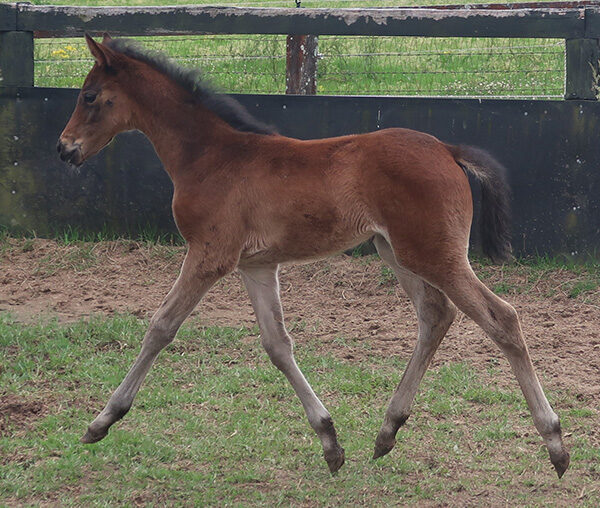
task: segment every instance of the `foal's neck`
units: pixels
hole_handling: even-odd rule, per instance
[[[191,168],[196,172],[208,171],[207,163],[203,164],[203,159],[207,159],[208,154],[219,150],[226,141],[230,143],[235,136],[244,134],[235,130],[215,114],[193,100],[188,92],[161,76],[160,82],[138,89],[133,95],[137,104],[133,117],[133,128],[141,131],[149,138],[172,181],[176,181],[182,172],[189,174]]]

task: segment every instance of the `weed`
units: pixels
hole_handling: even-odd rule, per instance
[[[514,293],[518,292],[518,288],[513,284],[508,282],[501,282],[499,283],[494,285],[492,289],[494,293],[499,294],[497,295],[505,294]]]
[[[24,252],[30,252],[34,250],[34,240],[32,239],[26,239],[23,243],[21,247],[21,250]]]
[[[10,235],[8,229],[0,225],[0,257],[1,257],[12,248],[10,241]]]
[[[0,246],[7,242],[10,235],[8,229],[4,226],[0,225]]]
[[[305,320],[301,320],[297,318],[293,318],[290,322],[288,326],[289,331],[293,333],[298,332],[302,332],[306,329],[307,325],[306,321]]]
[[[396,280],[393,270],[386,265],[382,264],[379,278],[379,282],[378,282],[380,286],[386,286],[395,284]]]
[[[346,347],[348,346],[348,342],[347,339],[342,336],[337,336],[332,340],[333,344],[340,345]]]
[[[354,258],[358,258],[362,257],[363,254],[361,249],[360,246],[357,246],[352,250],[351,255]]]
[[[592,278],[578,281],[572,286],[569,292],[569,298],[575,298],[582,294],[594,291],[598,289],[599,283],[598,279],[590,279]]]

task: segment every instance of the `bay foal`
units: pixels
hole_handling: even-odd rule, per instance
[[[173,213],[179,229],[189,246],[179,277],[151,321],[138,358],[103,410],[90,425],[82,441],[90,444],[105,437],[111,425],[128,413],[138,389],[159,352],[173,340],[179,327],[215,281],[238,268],[247,289],[261,330],[261,341],[274,364],[285,374],[304,406],[309,422],[322,442],[325,458],[332,473],[340,468],[345,460],[330,416],[295,363],[291,340],[286,331],[279,297],[278,266],[282,263],[322,258],[372,238],[382,259],[390,265],[415,306],[418,317],[418,341],[410,362],[391,400],[375,444],[375,459],[394,448],[396,432],[408,417],[419,384],[435,352],[455,317],[456,307],[477,322],[506,355],[517,378],[559,478],[569,466],[569,455],[562,443],[559,420],[546,399],[532,365],[515,309],[486,288],[475,276],[468,261],[467,252],[473,205],[466,172],[475,176],[482,185],[482,233],[484,252],[499,260],[509,256],[508,191],[502,167],[482,150],[448,145],[426,134],[404,129],[388,129],[368,134],[304,141],[283,137],[249,115],[235,100],[213,93],[199,78],[197,72],[178,67],[160,54],[147,52],[126,40],[114,40],[106,35],[101,44],[85,36],[96,62],[84,82],[74,113],[60,137],[57,147],[62,159],[78,166],[103,148],[117,133],[138,128],[150,139],[174,184]]]

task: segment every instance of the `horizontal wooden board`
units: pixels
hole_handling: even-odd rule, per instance
[[[85,32],[96,33],[107,31],[117,35],[158,35],[212,33],[243,34],[295,34],[340,35],[498,37],[535,37],[568,38],[584,37],[586,33],[586,9],[456,9],[410,8],[362,9],[254,8],[192,6],[162,7],[87,7],[11,4],[18,10],[17,25],[19,30],[35,31],[37,36],[58,37],[78,36]]]

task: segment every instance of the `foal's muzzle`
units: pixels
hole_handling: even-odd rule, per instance
[[[67,162],[76,166],[80,166],[83,162],[83,157],[80,144],[76,143],[70,143],[63,140],[59,139],[57,146],[57,152],[59,153],[61,160]]]

